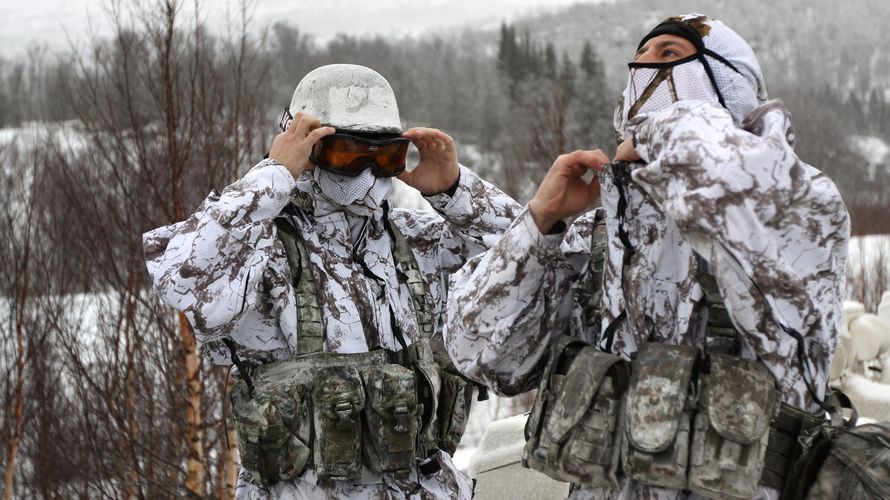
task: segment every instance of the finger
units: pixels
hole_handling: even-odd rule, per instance
[[[425,127],[415,127],[404,131],[403,136],[412,140],[413,141],[429,141],[437,138],[438,134],[443,134],[436,129]]]
[[[299,118],[295,117],[293,121],[297,122],[290,127],[292,135],[293,135],[299,138],[303,138],[306,137],[308,130],[308,124],[305,116],[300,116]]]
[[[318,119],[312,115],[305,113],[300,112],[295,116],[295,120],[298,120],[295,129],[294,134],[301,138],[306,137],[309,131],[312,127],[313,123],[320,125]]]
[[[437,129],[433,129],[434,136],[441,140],[446,146],[446,147],[454,143],[454,139],[448,134],[442,131]]]
[[[298,111],[292,118],[288,126],[287,131],[292,135],[298,135],[298,125],[305,115],[306,114]]]
[[[306,140],[309,145],[312,145],[319,141],[322,138],[336,133],[336,129],[333,127],[326,126],[328,127],[320,127],[313,130],[306,136]]]
[[[303,118],[307,121],[308,129],[309,130],[313,130],[318,128],[321,127],[321,123],[320,123],[319,119],[311,115],[307,115]]]
[[[568,164],[577,164],[596,171],[601,171],[603,165],[609,162],[609,158],[600,150],[578,150],[566,155],[565,162]]]
[[[402,135],[409,138],[416,137],[428,136],[434,129],[427,127],[413,127],[404,131]]]

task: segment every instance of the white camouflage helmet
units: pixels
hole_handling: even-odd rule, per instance
[[[294,115],[298,112],[308,113],[318,118],[322,124],[332,126],[339,130],[372,133],[390,133],[401,134],[402,128],[398,108],[392,87],[384,77],[372,69],[360,65],[344,64],[333,64],[320,67],[307,74],[296,87],[290,106],[290,112]]]

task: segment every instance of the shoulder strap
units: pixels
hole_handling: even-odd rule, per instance
[[[275,221],[278,237],[285,249],[296,297],[298,321],[297,342],[297,354],[305,354],[324,351],[324,330],[314,277],[309,266],[309,256],[304,243],[295,227],[284,217],[277,217]]]
[[[432,337],[434,329],[432,312],[427,300],[427,287],[415,257],[405,236],[389,218],[389,210],[387,205],[384,217],[384,223],[392,239],[393,255],[395,260],[399,265],[407,278],[407,283],[417,318],[418,327],[423,335],[428,338]]]
[[[607,243],[607,231],[605,223],[605,210],[599,209],[595,214],[590,239],[590,257],[588,275],[588,279],[584,281],[582,293],[586,303],[582,304],[584,325],[589,329],[589,338],[593,340],[598,338],[601,330],[602,316],[601,307],[603,288],[603,277]]]
[[[322,351],[324,347],[324,328],[317,293],[317,287],[309,264],[309,257],[305,245],[296,228],[284,217],[277,217],[275,221],[279,238],[285,249],[296,295],[298,318],[297,354],[305,354]],[[388,210],[384,220],[391,238],[394,258],[406,276],[409,290],[415,310],[420,331],[428,338],[432,336],[434,329],[432,312],[427,300],[427,288],[414,255],[407,240],[397,227],[388,220]]]
[[[707,262],[698,255],[698,279],[704,293],[704,299],[708,309],[707,322],[705,329],[705,348],[707,352],[734,355],[740,355],[741,345],[740,335],[732,322],[717,284],[716,278],[710,271]]]

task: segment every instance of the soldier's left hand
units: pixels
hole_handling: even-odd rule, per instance
[[[405,171],[397,177],[426,196],[442,193],[446,191],[457,182],[460,174],[456,147],[453,139],[447,134],[437,129],[421,127],[415,127],[405,131],[402,135],[411,140],[418,150],[420,155],[420,163],[411,171]]]

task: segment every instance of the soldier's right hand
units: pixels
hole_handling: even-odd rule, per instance
[[[541,232],[546,235],[560,219],[581,213],[599,198],[600,192],[599,178],[595,176],[588,182],[581,178],[590,170],[598,173],[609,160],[608,156],[601,150],[577,151],[559,156],[553,164],[538,189],[534,197],[529,203],[529,209],[536,224]]]
[[[304,170],[310,170],[312,166],[308,159],[313,146],[322,138],[337,132],[333,127],[322,127],[318,119],[308,114],[302,113],[297,113],[289,124],[287,130],[277,135],[274,140],[269,153],[269,158],[277,161],[286,167],[296,180]]]

